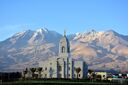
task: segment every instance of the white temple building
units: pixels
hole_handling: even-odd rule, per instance
[[[41,78],[72,78],[70,79],[75,78],[83,78],[87,77],[88,67],[86,63],[87,62],[72,59],[70,53],[70,45],[65,33],[64,34],[64,35],[60,41],[59,44],[59,52],[58,56],[47,59],[49,60],[39,62],[39,67],[43,68],[42,72],[41,73]]]

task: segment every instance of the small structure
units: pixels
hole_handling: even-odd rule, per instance
[[[102,80],[106,80],[107,78],[107,72],[95,72],[95,73],[98,79],[99,78]]]

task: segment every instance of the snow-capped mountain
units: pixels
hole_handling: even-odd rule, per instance
[[[73,57],[77,58],[79,55],[79,59],[82,59],[86,61],[90,66],[90,68],[97,69],[119,69],[128,70],[128,36],[126,36],[119,34],[116,32],[112,30],[109,30],[105,32],[97,32],[94,30],[91,31],[86,33],[77,33],[76,35],[71,42],[72,48],[71,46],[72,50]]]
[[[15,34],[11,37],[7,39],[4,41],[0,42],[0,68],[1,68],[0,70],[4,69],[8,69],[12,70],[17,69],[22,69],[26,67],[33,66],[37,65],[38,61],[49,59],[47,58],[50,57],[57,55],[58,49],[58,43],[60,39],[63,36],[58,33],[54,31],[50,31],[47,29],[42,28],[44,29],[39,29],[35,31],[27,30],[28,31],[20,32]]]
[[[69,41],[70,39],[71,48],[71,52],[72,58],[77,59],[83,60],[87,62],[89,66],[89,68],[98,69],[119,69],[128,70],[128,36],[126,36],[119,34],[116,32],[112,30],[110,30],[103,32],[98,32],[94,30],[91,30],[93,31],[83,33],[79,33],[68,35]],[[48,59],[49,57],[53,57],[57,55],[58,53],[58,49],[59,41],[62,36],[62,35],[54,31],[51,31],[45,28],[43,28],[35,31],[29,30],[22,32],[17,33],[12,36],[4,41],[0,42],[0,70],[5,70],[9,69],[12,70],[16,69],[21,69],[38,65],[38,62],[44,60]]]

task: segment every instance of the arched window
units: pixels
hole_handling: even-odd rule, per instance
[[[66,52],[65,51],[65,47],[63,45],[61,51],[62,49],[62,53]]]

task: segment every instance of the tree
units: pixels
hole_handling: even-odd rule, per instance
[[[78,75],[81,70],[81,68],[79,67],[77,68],[75,68],[75,70],[77,74],[77,79],[78,77]]]
[[[23,78],[25,78],[25,74],[26,75],[28,71],[27,67],[23,72]]]
[[[50,75],[50,78],[52,78],[54,71],[55,70],[50,67],[49,71]]]
[[[41,74],[42,68],[40,67],[38,68],[37,68],[39,75],[38,77],[41,78]]]
[[[32,78],[34,78],[34,74],[36,70],[36,68],[30,68],[30,69],[32,73]]]
[[[88,71],[88,77],[91,81],[92,77],[94,71],[90,69]]]
[[[90,69],[88,71],[89,74],[92,74],[94,71]]]
[[[89,69],[88,72],[89,73],[88,77],[92,82],[94,78],[95,80],[96,76],[96,75],[93,70]]]

